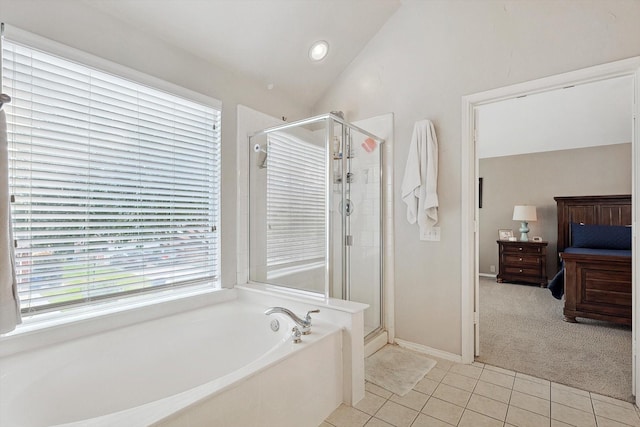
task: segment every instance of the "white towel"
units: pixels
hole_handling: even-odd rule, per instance
[[[0,333],[4,333],[12,331],[21,321],[17,291],[13,245],[10,215],[10,201],[8,177],[8,153],[5,112],[0,109],[0,225]]]
[[[437,140],[433,124],[430,120],[423,120],[415,123],[401,188],[402,199],[407,206],[407,219],[410,224],[418,223],[420,230],[431,228],[438,222],[438,205],[437,186],[438,164],[438,149]]]

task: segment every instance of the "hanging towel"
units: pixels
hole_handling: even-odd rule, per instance
[[[15,273],[15,263],[10,215],[10,203],[8,175],[8,153],[5,112],[0,109],[0,232],[0,334],[12,331],[21,320]]]
[[[418,223],[420,231],[433,227],[438,221],[438,205],[437,186],[438,164],[438,151],[437,140],[433,124],[430,120],[423,120],[415,123],[406,164],[404,176],[401,187],[401,196],[403,201],[407,206],[407,219],[410,224]]]

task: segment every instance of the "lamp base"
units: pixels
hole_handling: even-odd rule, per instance
[[[521,234],[520,237],[520,241],[525,242],[529,241],[528,240],[528,231],[529,233],[528,223],[522,220],[521,225],[519,230]]]

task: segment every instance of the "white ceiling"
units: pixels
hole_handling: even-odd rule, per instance
[[[631,142],[632,134],[632,107],[633,79],[629,77],[620,77],[498,102],[478,107],[477,115],[478,125],[478,158],[486,158],[618,144]]]
[[[296,97],[309,106],[313,106],[335,80],[400,5],[400,0],[125,0],[82,0],[87,4],[140,30],[223,68],[244,74],[266,85],[271,85]],[[328,41],[330,46],[329,55],[319,63],[311,63],[308,58],[308,50],[313,42],[320,39]]]

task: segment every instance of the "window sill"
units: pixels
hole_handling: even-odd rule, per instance
[[[235,299],[237,293],[232,289],[211,288],[173,290],[160,298],[148,296],[111,303],[98,307],[81,307],[67,312],[63,315],[52,313],[23,318],[23,323],[12,332],[0,336],[0,358],[46,346],[49,346],[85,336],[92,335],[167,316],[200,308],[205,306]]]

